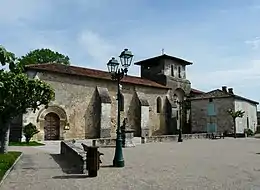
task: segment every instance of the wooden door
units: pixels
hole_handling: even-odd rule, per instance
[[[54,113],[50,113],[46,115],[45,118],[44,135],[44,139],[47,140],[59,140],[60,132],[60,120],[58,115]]]

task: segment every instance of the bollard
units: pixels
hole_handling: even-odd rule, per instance
[[[97,172],[99,168],[99,156],[98,147],[95,147],[91,146],[93,147],[88,147],[87,156],[87,168],[89,177],[95,177],[97,176]]]
[[[141,143],[144,144],[146,143],[146,141],[145,137],[141,137]]]

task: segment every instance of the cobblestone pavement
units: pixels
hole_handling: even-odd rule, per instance
[[[125,168],[115,168],[109,167],[113,159],[114,150],[109,148],[100,150],[105,154],[103,160],[103,164],[96,178],[89,178],[85,175],[73,174],[67,174],[66,168],[59,166],[63,166],[62,162],[58,161],[56,152],[53,150],[59,146],[48,145],[43,148],[28,147],[18,148],[25,153],[19,162],[4,182],[0,190],[58,190],[62,189],[75,190],[110,190],[114,189],[119,190],[126,190],[130,189],[139,190],[147,190],[145,189],[157,190],[161,189],[166,190],[184,189],[191,190],[202,190],[206,189],[213,190],[227,189],[237,190],[242,189],[249,190],[260,189],[260,139],[248,139],[194,140],[189,140],[179,144],[174,142],[170,143],[157,143],[141,145],[134,148],[124,149]]]

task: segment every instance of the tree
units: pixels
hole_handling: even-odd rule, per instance
[[[24,56],[23,55],[20,59],[19,57],[19,62],[20,66],[23,66],[33,64],[53,63],[57,63],[61,64],[70,65],[70,61],[69,57],[62,54],[58,52],[55,52],[49,49],[47,49],[41,48],[43,49],[38,49],[31,51]]]
[[[2,65],[9,64],[9,70],[0,70],[0,142],[1,144],[0,153],[6,153],[9,141],[10,122],[13,118],[17,116],[25,113],[29,108],[35,112],[41,105],[49,106],[50,101],[54,100],[54,90],[47,84],[37,79],[30,79],[26,74],[21,72],[18,68],[19,62],[15,57],[13,53],[9,52],[2,46],[0,46],[0,61]]]
[[[235,111],[231,109],[227,109],[229,110],[227,111],[230,116],[232,117],[234,128],[233,127],[234,132],[233,130],[234,134],[234,138],[236,138],[236,118],[239,118],[237,117],[242,118],[243,117],[245,112],[241,110]]]
[[[30,123],[26,125],[25,125],[23,129],[23,132],[26,139],[26,142],[28,145],[32,137],[36,134],[40,132],[41,131],[38,131],[35,125],[31,123]]]

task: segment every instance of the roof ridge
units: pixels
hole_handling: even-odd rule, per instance
[[[77,69],[81,69],[95,71],[102,72],[108,74],[110,73],[107,71],[102,70],[98,69],[88,68],[81,66],[72,65],[68,65],[57,63],[44,63],[42,64],[36,64],[26,65],[27,68],[33,67],[34,68],[36,66],[41,66],[54,65],[68,67],[72,67]],[[143,80],[147,80],[151,81],[151,80],[143,78],[142,78],[139,76],[130,75],[126,75],[126,77],[139,78]]]
[[[34,69],[39,70],[66,74],[73,75],[84,76],[93,78],[97,78],[109,80],[112,80],[109,72],[101,70],[88,68],[84,67],[68,65],[65,65],[57,63],[46,63],[42,64],[35,64],[26,66],[27,69]],[[130,83],[140,85],[155,87],[160,88],[168,89],[170,88],[166,86],[158,83],[154,81],[137,76],[128,75],[121,81],[125,83]]]

